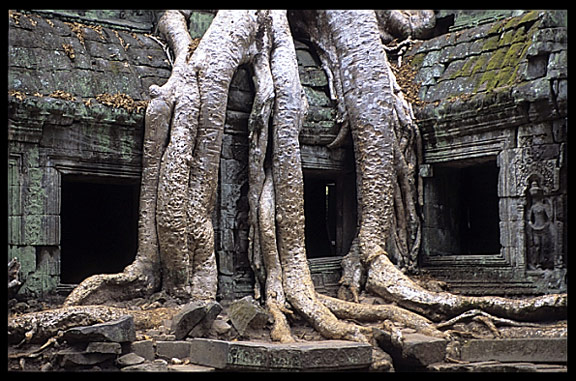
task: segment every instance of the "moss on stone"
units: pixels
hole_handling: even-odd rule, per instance
[[[408,64],[415,70],[419,70],[426,56],[425,52],[421,53],[419,53],[409,58]]]

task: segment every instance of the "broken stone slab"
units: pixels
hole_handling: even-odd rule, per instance
[[[444,360],[446,353],[446,340],[440,338],[428,336],[416,333],[413,333],[404,335],[404,340],[402,348],[402,360],[407,365],[426,366],[433,363],[439,362]]]
[[[145,360],[146,359],[134,353],[129,353],[119,357],[116,361],[117,365],[121,367],[131,366],[140,364],[144,362]]]
[[[426,368],[428,371],[447,372],[520,372],[544,372],[549,373],[553,372],[558,373],[558,372],[562,373],[567,372],[567,368],[565,365],[555,364],[542,364],[522,362],[512,362],[504,363],[496,361],[483,361],[481,362],[459,363],[440,363],[432,364]]]
[[[140,364],[128,366],[121,368],[121,372],[128,372],[132,371],[139,372],[164,372],[168,371],[168,364],[164,361],[159,361],[147,362],[147,361]]]
[[[87,366],[100,364],[109,360],[113,360],[116,356],[115,354],[105,353],[91,353],[81,352],[71,349],[63,350],[57,353],[60,358],[60,366],[64,368],[72,368],[78,366]]]
[[[190,303],[182,307],[180,311],[172,318],[171,331],[174,335],[176,340],[181,340],[185,338],[196,328],[193,334],[200,336],[207,333],[217,315],[222,311],[222,307],[216,302],[213,301],[209,302],[200,301]]]
[[[447,341],[443,339],[415,333],[408,333],[404,335],[401,344],[391,338],[387,332],[381,330],[377,330],[375,336],[379,346],[393,358],[395,368],[401,369],[407,367],[418,367],[422,368],[431,364],[445,361]]]
[[[225,341],[199,338],[190,340],[191,345],[190,358],[190,363],[211,367],[218,369],[235,370],[340,370],[367,369],[372,361],[372,348],[369,344],[334,340],[292,343],[287,344],[243,341]]]
[[[205,315],[203,319],[188,333],[188,336],[193,337],[202,337],[206,336],[212,327],[213,324],[218,315],[222,312],[222,307],[219,303],[215,302],[209,302],[205,307]]]
[[[493,339],[472,339],[463,344],[461,348],[461,360],[466,361],[485,361],[496,360],[502,362],[520,362],[543,363],[563,363],[567,362],[567,337],[539,337],[537,338],[515,338]]]
[[[122,347],[120,343],[114,342],[89,342],[85,350],[86,353],[97,353],[118,354],[122,354]]]
[[[183,372],[214,372],[215,370],[214,368],[197,365],[189,364],[178,364],[174,365],[167,365],[168,371]]]
[[[247,296],[243,298],[232,302],[227,311],[229,317],[232,324],[240,335],[244,335],[246,331],[249,327],[256,329],[261,329],[267,324],[269,316],[265,310],[250,296]]]
[[[136,339],[134,323],[132,315],[127,315],[117,320],[88,326],[73,327],[64,332],[63,338],[70,343],[81,342],[104,341],[116,342],[120,343],[125,342],[130,342]]]

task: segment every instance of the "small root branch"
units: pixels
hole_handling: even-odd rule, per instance
[[[541,325],[535,323],[525,322],[518,322],[513,320],[502,318],[497,317],[478,309],[474,309],[465,312],[445,322],[439,323],[435,326],[440,329],[452,326],[457,323],[469,319],[474,319],[482,322],[488,326],[491,330],[496,329],[495,324],[502,325],[512,326],[517,327],[540,327]]]

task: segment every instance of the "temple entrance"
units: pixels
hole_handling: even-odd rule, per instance
[[[64,175],[61,184],[61,260],[60,283],[65,284],[77,284],[87,277],[95,274],[120,272],[134,260],[137,248],[137,234],[139,191],[139,184],[131,180],[111,179],[89,176]]]
[[[423,248],[428,255],[457,255],[498,254],[500,250],[500,244],[498,184],[498,177],[499,169],[496,164],[496,160],[470,160],[438,164],[433,167],[433,176],[426,179],[425,184],[425,207],[424,226],[425,240]]]
[[[355,233],[356,223],[356,199],[355,180],[353,174],[334,174],[305,171],[304,178],[305,239],[308,259],[315,258],[341,256],[346,255]]]
[[[334,181],[325,179],[313,179],[308,179],[304,182],[306,234],[306,249],[308,254],[308,258],[312,258],[334,256],[336,252],[336,234],[337,204],[336,186]]]

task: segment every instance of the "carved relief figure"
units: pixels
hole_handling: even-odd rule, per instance
[[[554,268],[554,255],[553,232],[553,210],[550,201],[544,197],[544,193],[537,180],[532,180],[529,185],[528,194],[527,223],[527,233],[528,237],[527,244],[527,263],[528,269],[541,269]]]

